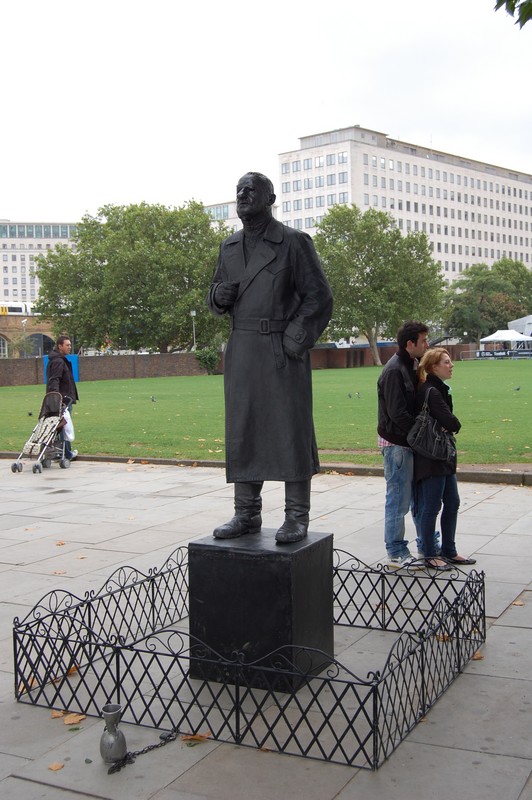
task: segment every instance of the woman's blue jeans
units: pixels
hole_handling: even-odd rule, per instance
[[[431,558],[436,556],[434,536],[438,515],[442,509],[440,522],[441,530],[441,557],[452,558],[457,555],[455,540],[458,512],[460,504],[456,474],[424,478],[416,484],[416,510],[415,521],[418,537],[423,541],[423,552],[426,558]]]

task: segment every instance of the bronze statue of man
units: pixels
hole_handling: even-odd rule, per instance
[[[226,481],[234,483],[234,518],[213,530],[214,538],[227,539],[260,532],[262,522],[262,487],[264,481],[283,481],[285,485],[285,520],[277,532],[276,541],[281,544],[300,541],[306,536],[309,522],[311,477],[320,470],[312,414],[312,378],[309,352],[329,322],[332,311],[332,294],[311,239],[307,234],[284,225],[273,218],[272,207],[276,199],[272,182],[261,173],[249,172],[237,184],[237,213],[244,227],[222,243],[215,273],[208,297],[209,308],[214,314],[231,314],[231,332],[225,354],[224,375],[226,429]]]

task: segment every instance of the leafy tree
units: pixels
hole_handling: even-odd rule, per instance
[[[327,333],[337,339],[351,337],[355,329],[362,332],[368,340],[375,364],[381,364],[377,344],[379,336],[395,337],[397,330],[405,319],[414,318],[425,320],[437,316],[441,306],[443,281],[437,264],[432,260],[427,237],[421,233],[410,233],[403,237],[394,220],[389,214],[371,209],[364,213],[356,206],[333,206],[320,224],[314,240],[333,292],[334,300],[333,316]]]
[[[196,358],[201,367],[207,371],[209,375],[213,374],[215,368],[219,362],[220,354],[218,348],[212,346],[206,347],[196,352]]]
[[[480,347],[480,339],[498,329],[506,328],[509,320],[526,315],[528,302],[532,299],[532,276],[522,263],[504,259],[490,267],[485,264],[477,264],[472,266],[447,289],[445,300],[444,323],[449,333],[465,341],[474,342]]]
[[[40,288],[37,311],[53,322],[55,332],[66,330],[87,346],[100,346],[105,342],[133,349],[145,348],[160,352],[191,347],[193,343],[193,329],[190,311],[195,310],[196,339],[199,347],[210,343],[221,324],[205,308],[205,297],[212,275],[220,242],[229,232],[221,226],[215,231],[201,203],[191,202],[180,208],[169,208],[159,205],[103,206],[95,217],[86,215],[77,228],[74,251],[67,247],[58,247],[39,260],[38,269]]]
[[[11,358],[17,356],[21,358],[32,356],[34,353],[34,342],[32,338],[23,333],[13,336],[8,344],[8,353]]]
[[[532,0],[496,0],[495,10],[498,10],[503,7],[505,8],[507,13],[513,17],[517,15],[516,23],[521,28],[529,21],[532,19]]]

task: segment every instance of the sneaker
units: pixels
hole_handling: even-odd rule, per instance
[[[390,569],[396,569],[407,568],[411,570],[418,570],[423,568],[423,565],[418,562],[414,557],[409,554],[406,555],[393,557],[394,558],[388,558],[387,563],[387,567]]]
[[[69,459],[71,461],[76,459],[78,455],[78,450],[72,450],[70,454],[70,455],[67,456]]]

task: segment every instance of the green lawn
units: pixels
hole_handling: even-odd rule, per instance
[[[76,445],[83,454],[124,456],[138,459],[152,457],[219,460],[224,458],[223,378],[219,376],[188,377],[82,382],[78,386],[81,400],[74,408],[73,416],[76,429]],[[451,383],[456,413],[464,426],[458,437],[459,459],[462,464],[519,462],[528,463],[532,458],[532,360],[510,361],[457,362]],[[314,416],[318,444],[322,455],[322,461],[347,461],[370,465],[383,463],[376,446],[376,383],[380,367],[314,371]],[[44,392],[43,386],[0,387],[1,418],[0,451],[19,452],[37,420]]]

